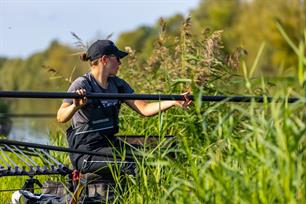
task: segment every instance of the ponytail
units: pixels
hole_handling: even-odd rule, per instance
[[[83,61],[88,61],[89,59],[86,53],[85,52],[80,55],[80,59]]]

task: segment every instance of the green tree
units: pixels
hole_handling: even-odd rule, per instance
[[[2,57],[0,57],[0,70],[3,64],[4,64],[7,59],[8,58]]]
[[[283,0],[268,1],[262,0],[253,0],[255,1],[245,2],[242,6],[240,16],[234,27],[232,32],[237,36],[230,40],[235,44],[240,44],[248,50],[249,56],[249,64],[254,59],[262,42],[266,43],[265,51],[261,60],[261,72],[265,74],[275,74],[281,66],[282,66],[288,69],[292,64],[296,64],[296,58],[288,44],[277,29],[276,24],[280,23],[287,32],[290,38],[297,42],[301,39],[303,31],[305,27],[305,21],[303,21],[305,14],[301,9],[302,7],[302,1],[296,0],[289,1]]]

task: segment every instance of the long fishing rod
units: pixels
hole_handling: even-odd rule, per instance
[[[185,99],[183,95],[176,95],[154,94],[135,94],[113,93],[86,93],[86,97],[91,99],[95,99],[99,98],[108,99],[131,100],[179,100],[183,101]],[[274,98],[270,96],[226,96],[221,95],[217,96],[202,96],[201,99],[202,101],[217,102],[225,101],[228,102],[251,102],[253,101],[262,103],[266,101],[269,102],[275,101],[278,102],[286,101],[289,103],[293,103],[299,101],[300,99],[296,97],[282,98]],[[17,91],[0,91],[0,97],[7,98],[38,98],[42,99],[45,98],[49,99],[80,98],[84,97],[77,94],[78,93],[54,92],[33,92],[25,91],[21,92]],[[193,100],[196,98],[192,95],[188,95],[189,100]]]
[[[70,148],[61,147],[48,145],[40,144],[25,142],[15,141],[4,139],[0,139],[0,145],[12,145],[20,147],[30,148],[34,148],[48,150],[58,151],[62,152],[75,153],[91,155],[100,156],[110,156],[105,154],[89,151],[82,150],[78,150]]]
[[[0,118],[55,118],[56,116],[56,114],[52,113],[0,113]]]
[[[27,150],[27,148],[34,148],[48,150],[58,151],[62,152],[75,153],[92,155],[99,156],[109,156],[109,155],[101,153],[91,152],[93,151],[80,150],[69,148],[55,146],[40,144],[25,142],[11,140],[5,139],[0,139],[0,146],[5,145],[12,145],[16,146],[21,147],[24,149],[22,150]],[[116,138],[117,138],[123,142],[126,142],[133,145],[133,144],[137,145],[138,144],[144,144],[146,141],[149,145],[151,143],[158,142],[160,138],[159,136],[150,136],[146,137],[142,135],[131,135],[127,136],[121,135],[117,135]],[[170,135],[166,135],[161,138],[163,138],[170,141],[175,138],[174,136]]]

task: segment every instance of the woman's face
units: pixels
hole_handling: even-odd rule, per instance
[[[108,60],[105,66],[109,72],[110,75],[116,75],[119,69],[119,67],[121,64],[120,58],[114,55],[110,55],[109,57],[108,55]]]

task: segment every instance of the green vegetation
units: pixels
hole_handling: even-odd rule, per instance
[[[305,203],[305,137],[306,133],[305,122],[305,116],[303,104],[288,105],[284,104],[268,104],[260,105],[253,103],[249,105],[230,105],[218,104],[211,106],[204,104],[200,107],[198,103],[192,111],[185,113],[169,113],[160,118],[159,123],[163,132],[168,132],[176,135],[178,142],[178,147],[168,151],[177,151],[177,159],[171,159],[164,157],[165,153],[157,153],[153,158],[150,154],[138,163],[140,171],[139,178],[129,178],[129,185],[125,194],[118,193],[118,203]],[[152,123],[143,125],[148,132],[159,130]],[[197,107],[202,111],[200,116],[196,111]],[[149,162],[154,163],[147,168]],[[135,127],[130,121],[129,126]],[[135,122],[138,126],[140,121]]]
[[[137,161],[138,173],[136,177],[126,177],[127,185],[123,194],[120,187],[118,182],[116,202],[121,203],[305,203],[306,191],[306,151],[305,100],[294,104],[280,103],[204,103],[196,99],[189,110],[172,109],[155,117],[145,118],[139,116],[126,107],[122,108],[120,134],[165,135],[176,135],[177,147],[162,151],[158,148],[145,153],[144,158]],[[180,93],[189,89],[198,99],[202,95],[233,94],[250,95],[296,96],[302,98],[306,96],[306,58],[305,1],[291,1],[279,0],[271,2],[262,0],[250,1],[234,1],[208,0],[203,2],[192,13],[192,18],[184,18],[179,15],[162,20],[154,27],[142,27],[132,32],[122,34],[117,41],[122,46],[128,46],[130,57],[123,61],[120,75],[129,82],[138,93]],[[0,71],[0,76],[15,64],[20,66],[20,70],[29,81],[34,73],[37,78],[29,83],[22,83],[17,80],[16,72],[11,70],[5,89],[23,90],[23,88],[33,89],[32,83],[43,90],[65,90],[69,81],[87,69],[88,65],[78,63],[76,57],[68,54],[76,51],[54,42],[48,51],[33,56],[27,61],[14,59],[5,61]],[[9,186],[21,187],[19,178],[0,178],[0,189],[5,189]],[[64,133],[60,132],[50,134],[54,144],[62,146],[66,143]],[[35,60],[37,65],[45,64],[47,68],[33,69],[30,76],[24,64],[32,65]],[[52,75],[52,80],[41,81],[42,75],[49,71]],[[0,195],[0,202],[4,203],[10,196],[9,192]],[[176,152],[176,158],[172,159],[165,156],[166,152]],[[59,154],[61,161],[69,163],[67,156]]]
[[[260,43],[265,42],[266,46],[260,64],[256,69],[257,74],[285,76],[294,75],[294,67],[297,63],[297,59],[289,45],[279,32],[277,28],[277,22],[285,29],[288,35],[294,42],[298,42],[304,35],[303,33],[306,26],[306,5],[305,1],[295,0],[290,1],[282,0],[271,1],[261,0],[246,1],[238,0],[203,0],[196,9],[192,10],[190,14],[193,20],[192,29],[194,34],[193,39],[197,39],[206,27],[215,30],[224,30],[224,42],[225,50],[229,52],[239,46],[244,48],[248,53],[247,63],[251,64],[257,53],[260,47]],[[137,53],[145,57],[153,51],[152,43],[156,40],[159,27],[158,23],[151,28],[140,28],[133,31],[121,34],[118,40],[119,46],[129,46],[135,49]],[[167,47],[171,47],[173,42],[179,35],[180,24],[183,23],[184,19],[181,14],[165,19],[169,39]],[[146,38],[143,37],[144,29],[150,33]],[[135,46],[136,42],[140,42]]]
[[[6,101],[0,100],[0,113],[8,113],[9,112],[9,108],[10,108],[8,104],[9,103],[4,102]]]
[[[124,195],[118,191],[116,202],[123,203],[305,203],[305,169],[306,165],[305,152],[306,143],[305,108],[303,102],[294,104],[278,103],[250,104],[202,103],[196,99],[194,107],[186,112],[181,110],[171,110],[162,114],[158,118],[142,119],[125,109],[122,126],[124,133],[132,134],[138,131],[142,134],[176,135],[179,146],[168,151],[175,151],[177,155],[176,160],[165,157],[166,153],[157,149],[153,157],[151,152],[138,162],[139,174],[137,178],[128,177],[128,186]],[[162,46],[165,33],[161,32],[153,56],[164,63],[154,67],[150,66],[149,73],[155,76],[156,81],[164,81],[159,90],[177,90],[182,91],[183,87],[188,87],[190,83],[196,96],[238,92],[252,95],[259,94],[272,94],[276,96],[288,96],[292,94],[303,97],[303,84],[298,79],[305,83],[305,57],[303,49],[297,50],[296,57],[299,65],[293,82],[270,85],[262,78],[255,81],[254,74],[264,52],[265,47],[263,43],[253,63],[249,69],[244,62],[241,67],[242,76],[237,75],[238,70],[232,70],[233,66],[229,66],[228,57],[222,58],[223,52],[218,32],[206,33],[200,41],[190,40],[192,35],[190,31],[188,18],[182,28],[181,36],[178,47],[174,46],[173,50]],[[142,84],[146,89],[159,87],[150,83],[148,79],[141,75],[138,80],[144,80]],[[206,52],[212,54],[211,64],[200,63],[208,59]],[[297,48],[294,42],[287,38],[292,48]],[[278,27],[283,36],[287,36],[282,27]],[[179,80],[174,80],[170,77],[174,72]],[[306,46],[306,40],[302,39],[299,44]],[[199,41],[210,42],[202,45]],[[170,58],[173,56],[180,56],[180,58]],[[175,50],[181,54],[175,55]],[[207,74],[203,76],[196,73]]]
[[[193,22],[191,28],[193,35],[191,40],[196,41],[209,28],[212,30],[224,30],[223,39],[224,52],[230,53],[238,47],[249,55],[245,59],[247,64],[251,67],[252,61],[256,56],[261,43],[265,43],[265,47],[260,63],[257,67],[256,72],[256,76],[260,76],[262,73],[266,76],[271,76],[286,77],[295,75],[295,67],[298,63],[298,60],[290,45],[279,31],[278,25],[280,25],[285,29],[288,36],[293,42],[297,42],[303,38],[306,25],[306,5],[305,1],[295,0],[290,1],[282,0],[271,1],[259,0],[248,1],[236,0],[203,0],[190,14]],[[79,51],[84,51],[82,47],[72,48],[54,41],[46,51],[34,54],[26,59],[8,59],[0,58],[0,88],[6,90],[48,90],[53,91],[66,90],[68,83],[76,77],[88,70],[88,64],[79,62],[78,55]],[[119,47],[128,47],[132,48],[137,56],[137,61],[135,66],[144,69],[149,58],[156,49],[157,45],[153,45],[159,37],[160,22],[156,22],[156,26],[143,26],[129,32],[121,33],[117,41]],[[185,22],[185,17],[179,14],[165,19],[164,20],[166,25],[165,30],[167,34],[165,41],[165,48],[173,48],[180,37],[181,24]],[[178,64],[176,69],[180,69],[180,64]],[[305,46],[298,49],[304,49],[305,53]],[[121,75],[125,77],[126,73]],[[73,73],[70,71],[74,69]],[[46,80],[49,78],[53,80]]]

